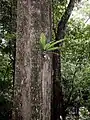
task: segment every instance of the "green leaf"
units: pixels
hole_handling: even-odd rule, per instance
[[[61,40],[59,40],[50,44],[49,48],[55,47],[53,46],[64,41],[63,39]]]
[[[57,47],[53,46],[55,45],[62,42],[63,40],[54,41],[48,42],[50,43],[47,43],[46,38],[44,34],[45,33],[41,33],[40,38],[40,43],[42,50],[47,51],[57,50],[61,47]]]
[[[47,43],[44,48],[44,50],[46,50],[51,47],[49,46],[55,41],[50,41],[52,42]]]
[[[53,48],[49,48],[47,51],[59,50],[61,48],[59,47],[51,47]]]
[[[46,44],[46,38],[44,34],[45,33],[41,33],[40,38],[40,43],[43,50],[44,48],[44,47]]]

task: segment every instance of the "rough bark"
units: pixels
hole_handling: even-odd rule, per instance
[[[64,101],[62,88],[61,83],[61,52],[59,51],[54,51],[58,54],[53,54],[53,68],[54,72],[53,79],[53,100],[52,105],[53,103],[52,108],[53,106],[52,115],[52,120],[60,120],[60,114],[63,118],[63,120],[65,119],[62,114],[62,110],[64,105]],[[69,18],[71,14],[74,7],[75,1],[77,0],[70,0],[70,1],[65,11],[65,12],[61,18],[60,22],[59,20],[56,36],[56,41],[64,38],[65,34],[66,26]],[[59,45],[60,44],[56,45],[59,46]]]
[[[41,53],[39,44],[40,36],[41,32],[44,32],[47,37],[47,39],[50,39],[51,33],[51,13],[51,1],[49,0],[18,0],[17,7],[17,32],[16,51],[16,55],[15,82],[15,103],[16,107],[15,112],[15,120],[50,120],[51,118],[51,90],[52,86],[51,79],[51,70],[52,72],[51,63],[51,59],[50,55],[46,54],[44,58]]]

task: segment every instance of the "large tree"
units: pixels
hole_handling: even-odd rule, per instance
[[[32,0],[18,0],[17,5],[17,32],[16,51],[16,56],[15,75],[15,107],[16,105],[15,112],[15,120],[50,120],[51,116],[51,87],[52,89],[51,82],[51,69],[52,71],[51,64],[51,60],[50,55],[43,55],[43,52],[41,52],[39,43],[40,39],[40,34],[43,32],[47,37],[47,39],[50,39],[51,33],[51,0],[36,0],[38,1]]]

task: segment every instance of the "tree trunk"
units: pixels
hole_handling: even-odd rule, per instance
[[[54,70],[53,79],[53,95],[52,110],[52,120],[60,120],[60,114],[62,117],[62,111],[64,103],[63,93],[61,83],[61,53],[58,49],[57,51],[54,52],[58,54],[53,54],[53,72]],[[74,7],[75,1],[77,0],[70,0],[70,1],[65,11],[65,12],[61,18],[61,19],[58,24],[56,36],[56,41],[62,39],[64,39],[66,27],[68,20],[71,14]],[[56,45],[59,46],[59,44]]]
[[[16,106],[15,113],[15,120],[50,120],[51,118],[51,88],[52,90],[51,75],[52,71],[51,64],[51,59],[50,55],[46,54],[43,58],[43,54],[42,56],[39,43],[40,37],[40,35],[42,32],[48,37],[46,38],[50,40],[51,36],[51,1],[49,0],[36,0],[38,1],[32,0],[18,0],[17,7],[17,32],[16,51],[16,56],[15,75],[15,108]]]

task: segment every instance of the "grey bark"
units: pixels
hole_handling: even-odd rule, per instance
[[[50,55],[46,54],[44,58],[41,52],[39,44],[40,36],[41,32],[44,32],[47,37],[47,39],[50,39],[51,33],[51,1],[49,0],[18,0],[17,7],[17,32],[16,51],[16,56],[15,75],[15,107],[16,105],[15,112],[15,120],[50,120],[51,118],[51,91],[52,87],[51,76],[52,71],[51,64],[51,59]]]

